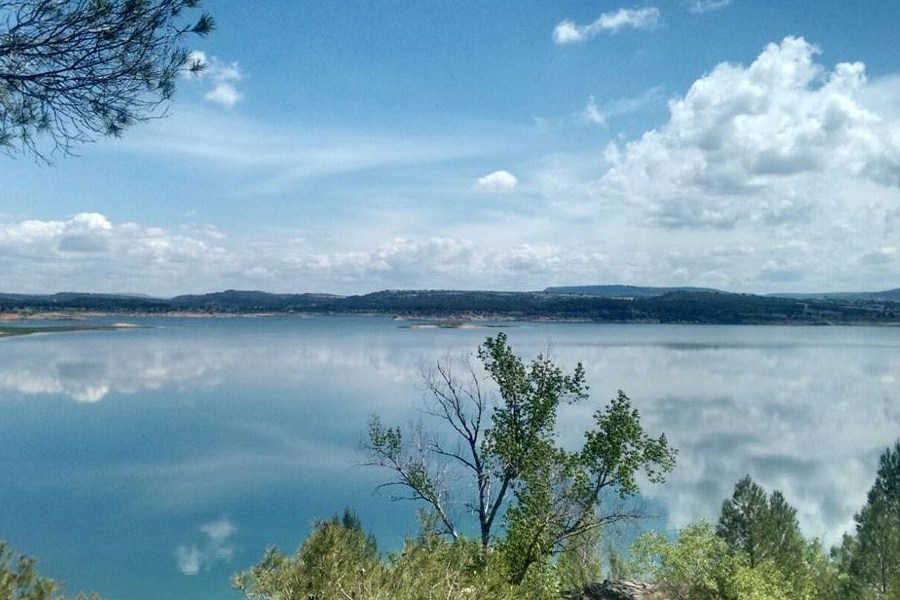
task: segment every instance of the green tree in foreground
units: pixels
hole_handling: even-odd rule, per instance
[[[56,584],[51,580],[40,576],[35,569],[35,559],[24,555],[16,555],[4,542],[0,542],[0,600],[62,600],[62,596],[58,594]],[[96,595],[86,596],[80,593],[75,600],[99,600]]]
[[[868,493],[866,506],[855,516],[856,526],[856,539],[852,546],[852,556],[849,561],[851,573],[863,589],[879,598],[900,598],[900,440],[891,448],[887,448],[880,457],[875,483]]]
[[[796,586],[805,586],[806,562],[805,552],[806,544],[801,532],[795,509],[789,505],[780,491],[773,491],[768,497],[761,487],[747,476],[736,484],[732,497],[723,503],[716,531],[732,553],[741,553],[752,570],[768,561],[776,566],[780,572]]]
[[[539,356],[527,364],[513,353],[504,333],[486,339],[477,353],[486,377],[465,361],[461,375],[450,362],[441,362],[423,376],[429,394],[425,412],[443,423],[455,438],[448,444],[439,436],[428,436],[420,429],[405,433],[398,427],[385,427],[376,415],[370,422],[367,446],[371,464],[390,468],[395,477],[388,485],[398,486],[409,494],[398,497],[423,501],[436,515],[443,533],[454,539],[460,539],[457,508],[477,517],[483,555],[494,546],[503,557],[512,583],[522,583],[534,565],[539,571],[554,554],[566,549],[566,544],[608,524],[638,517],[639,512],[612,501],[638,494],[637,475],[642,472],[651,483],[662,482],[675,463],[675,451],[669,447],[664,434],[655,439],[644,432],[637,409],[633,409],[627,396],[621,392],[604,408],[593,413],[593,428],[584,433],[584,443],[579,450],[564,449],[558,442],[557,421],[559,406],[585,401],[588,397],[584,371],[580,364],[568,375],[548,357]],[[498,518],[502,521],[504,535],[496,536]]]
[[[179,71],[203,69],[198,61],[191,62],[182,41],[186,34],[204,35],[213,29],[213,20],[204,13],[195,20],[182,22],[183,12],[199,6],[201,0],[0,0],[0,147],[10,154],[29,152],[44,160],[52,153],[68,153],[75,144],[90,141],[101,135],[119,136],[128,125],[158,116],[157,108],[172,96]]]

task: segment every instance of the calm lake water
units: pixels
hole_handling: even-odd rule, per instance
[[[351,505],[387,549],[415,530],[414,507],[372,492],[386,473],[362,467],[357,449],[370,414],[377,411],[388,422],[408,423],[420,419],[418,366],[474,349],[498,329],[418,329],[383,317],[268,318],[131,318],[147,328],[0,339],[0,536],[16,549],[39,556],[39,571],[65,583],[68,593],[94,589],[110,600],[196,600],[237,598],[228,585],[230,574],[254,564],[269,544],[293,552],[315,521]],[[561,419],[564,440],[575,444],[589,415],[622,388],[632,399],[650,432],[665,432],[679,452],[678,465],[667,484],[646,489],[645,501],[661,528],[675,528],[701,517],[714,518],[737,479],[748,473],[767,488],[781,489],[798,511],[805,534],[834,542],[850,524],[874,478],[877,456],[900,435],[900,329],[625,325],[506,323],[504,327],[516,352],[525,358],[548,350],[566,366],[583,361],[592,388],[591,403],[567,409]]]

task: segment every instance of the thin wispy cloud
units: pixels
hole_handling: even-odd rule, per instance
[[[591,96],[582,114],[582,118],[585,123],[593,125],[606,125],[607,119],[606,114],[599,109],[596,103],[594,96]]]
[[[274,127],[267,123],[231,112],[205,111],[201,107],[185,105],[175,115],[116,142],[115,151],[126,150],[135,155],[154,155],[199,163],[202,167],[212,167],[228,173],[240,173],[251,182],[239,191],[245,195],[265,195],[282,193],[312,180],[382,169],[416,168],[489,155],[508,142],[483,131],[457,130],[433,135],[359,128],[327,129],[312,123]]]
[[[644,30],[656,28],[662,15],[657,7],[646,7],[637,9],[631,9],[621,8],[616,11],[604,13],[589,25],[579,25],[570,20],[565,20],[556,25],[553,32],[553,41],[559,45],[577,43],[586,41],[602,33],[615,33],[622,29],[635,29]]]
[[[701,14],[722,9],[732,4],[734,0],[689,0],[684,3],[689,11],[696,14]]]

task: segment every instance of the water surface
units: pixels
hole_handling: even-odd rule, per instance
[[[227,582],[232,573],[253,564],[270,543],[292,552],[315,520],[353,506],[384,547],[395,547],[416,528],[413,507],[373,493],[384,474],[361,466],[357,448],[370,413],[377,412],[388,422],[409,423],[422,418],[416,407],[421,395],[418,366],[472,350],[496,329],[408,328],[404,323],[376,317],[131,319],[149,328],[7,338],[0,341],[0,536],[15,548],[39,556],[40,571],[65,582],[68,590],[93,589],[113,600],[235,598]],[[856,328],[684,326],[505,323],[504,327],[516,352],[525,357],[549,350],[562,364],[584,363],[591,386],[592,402],[567,409],[561,418],[563,442],[576,445],[588,416],[621,388],[632,398],[650,432],[665,432],[679,451],[678,466],[666,485],[646,489],[645,499],[663,527],[677,527],[700,517],[714,518],[737,479],[748,473],[766,487],[781,489],[798,511],[805,534],[835,541],[850,524],[872,482],[879,453],[900,435],[900,328]]]

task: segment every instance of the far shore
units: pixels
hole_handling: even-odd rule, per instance
[[[403,329],[480,329],[504,326],[512,322],[621,325],[669,325],[818,327],[838,326],[847,327],[899,327],[900,321],[888,320],[849,319],[845,320],[780,318],[766,319],[748,318],[742,321],[666,320],[639,318],[627,320],[605,319],[593,319],[589,317],[569,317],[550,315],[529,315],[502,313],[448,312],[397,313],[373,311],[254,311],[178,310],[168,311],[105,311],[73,310],[33,311],[29,310],[0,312],[0,337],[38,333],[95,330],[113,330],[147,326],[124,321],[130,318],[140,319],[153,317],[203,319],[263,318],[366,317],[392,318]],[[31,321],[74,321],[72,325],[3,326],[3,323],[22,323]],[[105,319],[122,318],[124,322],[96,324],[84,323],[93,319]]]

